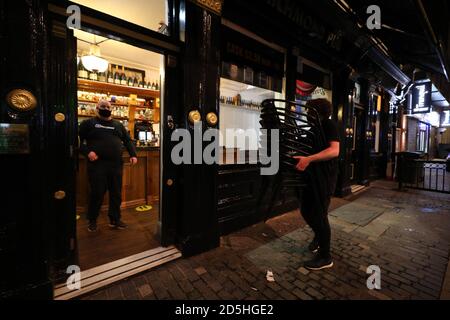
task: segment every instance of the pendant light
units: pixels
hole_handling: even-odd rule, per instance
[[[101,73],[106,72],[109,66],[109,62],[101,57],[100,48],[98,44],[91,44],[90,46],[90,50],[89,54],[82,57],[81,58],[84,67],[88,70],[92,72],[96,72]]]

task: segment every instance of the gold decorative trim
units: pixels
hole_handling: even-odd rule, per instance
[[[221,15],[222,14],[223,0],[192,0],[193,2],[202,7],[217,14],[217,15]]]
[[[15,89],[8,93],[6,100],[9,106],[14,109],[21,112],[25,112],[33,110],[37,107],[37,100],[35,96],[31,92],[24,89]]]
[[[191,124],[193,124],[197,122],[201,121],[201,115],[199,111],[195,110],[189,113],[188,119]]]
[[[210,113],[209,112],[206,118],[207,122],[210,126],[216,126],[218,122],[218,118],[216,114],[213,112]]]

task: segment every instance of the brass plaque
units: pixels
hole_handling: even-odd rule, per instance
[[[30,154],[29,126],[25,124],[14,124],[0,123],[0,154]]]

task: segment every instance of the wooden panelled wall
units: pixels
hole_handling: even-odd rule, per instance
[[[271,189],[266,189],[262,186],[265,178],[260,174],[260,168],[256,165],[225,165],[220,167],[218,177],[218,216],[220,231],[221,235],[225,235],[262,221],[266,219],[298,208],[298,201],[293,190],[281,191],[269,216],[266,217],[269,201],[272,196]]]
[[[441,143],[444,144],[450,144],[450,128],[449,128],[442,134],[442,138]]]

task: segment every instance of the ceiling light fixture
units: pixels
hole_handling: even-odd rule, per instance
[[[84,67],[88,70],[92,72],[97,72],[101,73],[106,72],[107,68],[108,70],[109,62],[105,59],[101,58],[101,54],[99,45],[97,44],[91,44],[90,46],[90,50],[89,54],[81,57],[81,61],[82,61]]]

